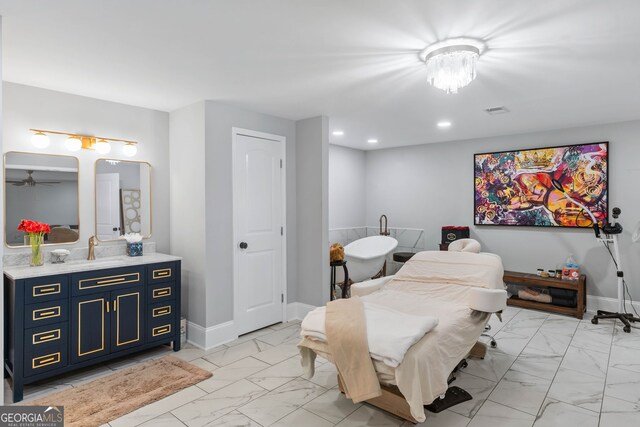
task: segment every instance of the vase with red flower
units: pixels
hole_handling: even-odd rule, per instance
[[[28,234],[31,248],[31,266],[40,266],[44,264],[44,255],[41,247],[44,241],[45,234],[50,233],[50,228],[49,224],[39,222],[30,220],[25,220],[23,219],[17,229]]]

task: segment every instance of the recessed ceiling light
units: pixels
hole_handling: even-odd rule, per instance
[[[378,143],[378,140],[376,139],[369,139],[366,141],[370,144],[374,144]]]
[[[344,135],[344,131],[340,130],[336,130],[335,132],[334,130],[332,134],[335,136],[342,136]]]
[[[448,121],[444,120],[446,121],[441,121],[437,123],[437,126],[441,128],[447,128],[451,126],[453,124],[449,121]]]

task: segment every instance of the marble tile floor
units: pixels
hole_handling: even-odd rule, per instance
[[[588,319],[580,321],[572,318],[510,307],[504,314],[502,323],[493,317],[490,324],[498,342],[498,348],[489,350],[485,360],[470,360],[468,367],[458,373],[454,383],[470,392],[474,399],[437,414],[427,413],[427,420],[422,425],[432,427],[615,427],[640,426],[640,330],[635,329],[629,334],[623,333],[619,324],[607,321],[593,326]],[[175,354],[167,346],[25,388],[25,401],[42,397],[51,392],[75,386],[147,360],[172,354],[214,373],[213,377],[110,422],[106,427],[148,426],[161,427],[210,426],[407,426],[411,424],[366,404],[353,404],[337,390],[335,366],[317,359],[316,376],[309,381],[300,377],[300,362],[296,347],[299,331],[299,321],[292,321],[253,332],[223,346],[207,351],[189,345]],[[10,399],[10,390],[5,382],[5,399]]]

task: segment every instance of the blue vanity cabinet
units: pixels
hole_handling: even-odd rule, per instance
[[[177,308],[176,303],[177,299],[176,276],[177,272],[174,267],[169,263],[164,264],[159,264],[147,267],[148,284],[147,291],[147,304],[146,309],[147,313],[148,325],[146,331],[146,340],[149,342],[164,341],[166,337],[179,332],[180,328],[180,317],[177,312]]]
[[[78,320],[72,324],[71,360],[75,363],[140,346],[145,343],[143,338],[145,321],[144,300],[146,290],[144,265],[118,269],[117,273],[110,270],[105,270],[77,273],[71,275],[72,309],[72,318]]]
[[[111,335],[111,351],[115,352],[124,350],[144,344],[144,329],[146,318],[144,311],[145,307],[144,298],[144,289],[130,289],[111,292],[111,298],[112,304],[110,308],[111,312],[111,330],[114,331]]]
[[[110,342],[111,330],[110,314],[107,309],[108,304],[110,304],[110,293],[107,292],[72,298],[72,319],[78,320],[71,322],[71,359],[72,363],[77,363],[94,358],[110,354]]]
[[[21,279],[14,279],[5,272],[4,282],[5,302],[5,377],[12,376],[14,403],[22,400],[23,386],[76,369],[96,364],[155,346],[172,343],[175,351],[180,350],[180,281],[181,265],[179,259],[168,262],[150,263],[131,266]]]

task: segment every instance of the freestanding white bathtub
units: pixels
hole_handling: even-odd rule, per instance
[[[398,243],[396,239],[388,236],[370,236],[352,242],[344,247],[349,277],[355,283],[369,279],[378,273],[383,267],[387,255],[397,247]],[[341,281],[345,279],[338,276],[336,280]],[[337,272],[342,272],[342,269],[337,269]]]

